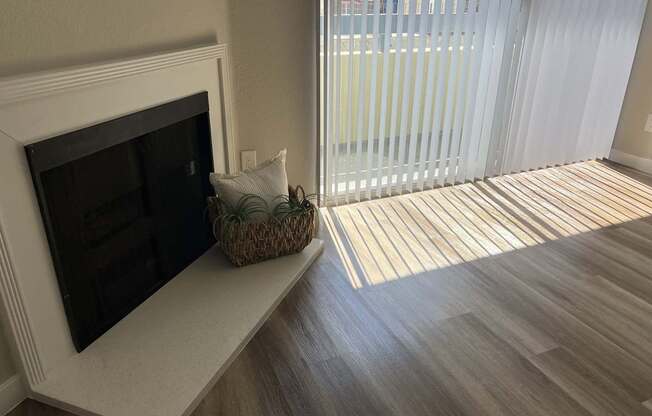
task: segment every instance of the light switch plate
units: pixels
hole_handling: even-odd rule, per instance
[[[652,114],[649,114],[647,120],[644,130],[647,132],[652,133]]]
[[[256,151],[254,150],[245,150],[241,151],[241,169],[244,170],[254,168],[256,165]]]

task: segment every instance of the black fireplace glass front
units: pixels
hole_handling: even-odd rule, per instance
[[[165,108],[157,114],[122,118],[90,128],[86,135],[87,142],[67,152],[36,144],[27,150],[73,339],[78,350],[82,350],[206,251],[214,242],[204,217],[206,197],[212,192],[208,177],[213,168],[208,113],[201,106],[190,111],[180,111],[167,118]],[[63,146],[74,146],[78,131],[69,143],[64,135],[55,139]],[[42,152],[54,153],[53,162]],[[109,139],[112,130],[120,139]],[[98,148],[92,149],[94,139]]]

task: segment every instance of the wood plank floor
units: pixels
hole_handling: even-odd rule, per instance
[[[561,415],[652,415],[652,179],[612,164],[589,162],[497,178],[486,181],[334,208],[324,211],[322,236],[328,244],[324,254],[305,275],[194,412],[193,416],[226,415]],[[10,415],[63,416],[68,414],[28,400]]]

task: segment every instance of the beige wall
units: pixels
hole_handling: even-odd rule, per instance
[[[2,0],[0,6],[0,76],[5,76],[185,47],[213,42],[230,43],[233,60],[237,128],[239,132],[240,148],[257,150],[259,162],[284,147],[288,148],[288,172],[290,182],[308,185],[305,190],[312,190],[315,179],[315,70],[315,0],[286,0],[280,1],[260,0]],[[0,384],[13,370],[3,336],[0,332]]]
[[[0,7],[0,75],[7,75],[123,57],[211,42],[228,42],[227,0],[2,0]]]
[[[652,113],[652,5],[649,5],[647,10],[632,72],[627,91],[613,147],[618,150],[641,158],[652,159],[652,133],[645,133],[644,128],[648,114]]]
[[[316,131],[315,97],[316,85],[315,9],[317,2],[313,0],[231,0],[230,16],[233,62],[235,76],[235,97],[239,120],[238,131],[241,149],[257,149],[259,161],[268,158],[284,147],[288,147],[288,176],[291,184],[303,184],[307,192],[314,190],[315,177]]]

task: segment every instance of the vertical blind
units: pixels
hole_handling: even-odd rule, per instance
[[[474,178],[484,170],[492,136],[500,130],[501,122],[495,115],[504,113],[506,107],[510,106],[516,65],[526,20],[523,0],[431,0],[361,1],[327,0],[326,41],[326,101],[323,192],[334,201],[358,200],[429,188]]]
[[[518,87],[510,128],[507,134],[499,138],[496,168],[487,174],[493,175],[606,157],[610,153],[639,37],[647,0],[533,0],[518,81]]]
[[[322,191],[331,203],[355,201],[431,188],[504,173],[605,156],[609,151],[642,23],[647,0],[325,0],[323,71],[324,93]]]

